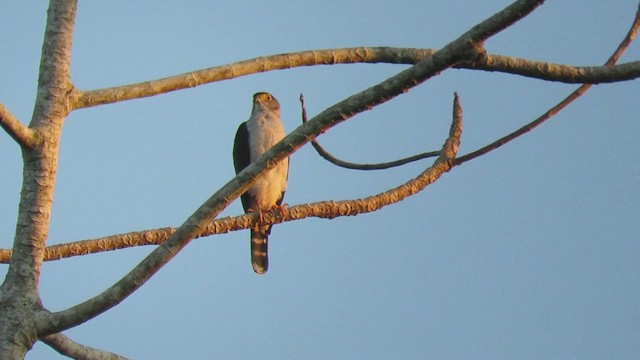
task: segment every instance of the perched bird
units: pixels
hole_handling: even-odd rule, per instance
[[[280,119],[280,104],[271,94],[264,92],[259,92],[253,95],[253,106],[250,118],[239,126],[236,134],[233,151],[234,164],[236,175],[252,163],[262,154],[282,139],[286,135]],[[267,211],[281,206],[287,185],[289,158],[280,161],[276,166],[261,177],[240,197],[245,213]],[[268,268],[268,239],[271,229],[271,225],[263,225],[259,223],[251,229],[251,259],[253,270],[258,274],[264,274]]]

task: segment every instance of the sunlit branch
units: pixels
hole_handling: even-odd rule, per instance
[[[415,64],[433,54],[436,50],[426,49],[379,47],[360,47],[354,48],[315,50],[266,56],[181,74],[164,78],[132,84],[86,91],[74,90],[74,108],[79,109],[157,95],[262,72],[306,66],[364,63]],[[584,67],[550,63],[500,55],[487,54],[486,56],[475,60],[464,61],[454,66],[456,68],[501,72],[549,81],[568,83],[609,83],[635,79],[640,77],[640,62],[636,61],[612,67],[595,66],[591,67]]]
[[[470,153],[460,157],[455,160],[455,165],[460,165],[476,158],[496,149],[505,144],[529,132],[552,117],[582,95],[591,88],[592,84],[585,84],[579,87],[559,103],[545,112],[545,113],[532,122],[509,134],[495,141],[490,144]],[[612,68],[632,42],[634,40],[640,26],[640,4],[635,17],[635,18],[629,30],[621,42],[613,53],[606,62],[604,66]]]
[[[507,73],[542,80],[572,84],[592,84],[611,83],[632,80],[640,77],[640,61],[635,61],[622,64],[615,66],[573,66],[525,59],[500,55],[489,55],[476,61],[477,62],[461,64],[460,68]]]
[[[24,136],[32,147],[23,147],[23,179],[18,208],[17,224],[13,244],[13,256],[0,292],[0,300],[18,295],[24,303],[40,301],[37,289],[38,279],[41,273],[41,264],[48,232],[56,173],[59,135],[66,112],[66,96],[70,85],[69,76],[70,53],[77,1],[71,0],[52,0],[48,9],[39,70],[35,105],[30,127],[37,130],[28,135],[24,128],[15,132],[20,136]],[[5,118],[19,129],[17,121],[8,120],[10,116]],[[0,325],[1,330],[7,331],[6,323]],[[32,146],[40,141],[42,146]],[[0,346],[0,356],[5,352]]]
[[[49,246],[45,250],[45,261],[50,261],[82,255],[94,254],[126,248],[149,245],[160,245],[170,238],[177,230],[174,226],[157,229],[153,229],[114,235],[105,237]],[[277,211],[266,212],[262,214],[262,224],[275,224],[312,217],[333,219],[340,216],[353,215],[374,211],[373,205],[380,204],[385,207],[391,202],[381,202],[382,193],[368,198],[326,202],[319,202],[287,207]],[[228,217],[215,220],[206,226],[202,232],[196,238],[203,237],[251,228],[258,220],[258,215],[254,213],[232,217]],[[453,130],[461,128],[462,120],[461,109],[456,95],[454,106],[454,117],[452,125]],[[387,199],[393,198],[399,201],[411,194],[400,193],[399,187],[391,191]],[[3,248],[0,252],[0,262],[5,263],[10,259],[11,251]],[[456,139],[460,136],[455,131],[451,137]],[[350,209],[348,213],[343,213],[344,209]]]
[[[62,355],[78,360],[126,360],[127,358],[113,353],[79,344],[61,333],[55,333],[41,338],[40,340]]]
[[[375,47],[359,47],[353,48],[314,50],[265,56],[200,70],[193,71],[164,78],[132,84],[108,88],[85,91],[76,90],[75,97],[75,109],[83,108],[152,96],[174,91],[263,72],[306,66],[358,63],[378,63],[415,64],[434,53],[434,50],[405,48]]]
[[[37,137],[35,132],[24,125],[8,111],[4,105],[0,103],[0,125],[20,146],[33,147],[37,142]]]
[[[13,135],[28,145],[22,147],[23,178],[18,207],[14,239],[12,246],[12,257],[0,290],[0,359],[22,359],[38,338],[38,322],[33,320],[34,314],[41,310],[42,304],[38,289],[42,260],[48,234],[58,160],[60,133],[64,119],[68,113],[68,95],[72,87],[69,77],[70,53],[77,4],[77,0],[50,0],[48,7],[43,39],[34,109],[29,126],[32,132],[30,133],[6,112],[1,115],[3,123],[13,130]]]

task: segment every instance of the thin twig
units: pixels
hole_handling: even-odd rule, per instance
[[[457,158],[454,165],[460,165],[476,158],[496,149],[509,142],[529,132],[549,119],[581,96],[591,88],[592,84],[585,84],[579,87],[559,103],[547,111],[542,115],[530,123],[511,133],[477,150]],[[611,68],[618,60],[634,39],[640,27],[640,4],[635,18],[629,30],[619,45],[604,65]]]
[[[397,160],[388,162],[371,164],[361,164],[344,161],[335,157],[320,145],[314,138],[311,143],[318,154],[324,159],[337,166],[349,169],[358,170],[382,170],[400,166],[423,159],[431,157],[435,157],[439,155],[439,151],[434,151],[422,153]],[[302,124],[307,123],[307,116],[304,96],[300,94],[301,110]]]

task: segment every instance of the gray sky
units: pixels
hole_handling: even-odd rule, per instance
[[[532,133],[488,155],[455,169],[422,193],[373,214],[331,220],[309,219],[275,226],[270,241],[270,268],[267,276],[255,276],[249,263],[249,235],[247,230],[194,241],[148,283],[112,311],[66,333],[76,341],[138,359],[212,358],[315,359],[470,359],[632,359],[640,354],[640,260],[639,224],[640,136],[638,82],[597,86],[563,112]],[[249,117],[253,92],[270,91],[280,100],[285,128],[289,131],[300,125],[298,95],[304,92],[310,117],[339,101],[406,68],[398,65],[342,65],[269,72],[151,98],[76,111],[65,122],[49,240],[51,244],[181,224],[204,200],[234,176],[230,150],[238,124]],[[79,2],[73,48],[72,79],[80,89],[94,89],[148,80],[264,55],[303,50],[358,46],[394,46],[438,48],[506,5],[509,1],[373,1],[167,2],[141,1]],[[460,154],[467,153],[529,122],[577,87],[501,74],[452,69],[397,99],[349,120],[318,139],[328,150],[346,160],[365,162],[384,161],[440,148],[448,132],[453,91],[461,94],[465,125]],[[577,65],[601,65],[629,29],[637,1],[573,1],[549,1],[529,17],[487,42],[488,52]],[[10,2],[0,4],[1,102],[26,123],[32,111],[46,10],[44,2]],[[365,197],[404,182],[422,172],[430,160],[383,172],[357,172],[333,167],[307,146],[292,156],[286,204]],[[152,250],[139,248],[45,263],[40,286],[44,305],[52,311],[64,309],[106,289]],[[6,134],[0,134],[0,247],[11,247],[21,180],[20,150]],[[49,359],[56,353],[38,342],[27,359]],[[634,43],[622,61],[639,59],[640,46]],[[242,213],[239,200],[225,210],[223,217]]]

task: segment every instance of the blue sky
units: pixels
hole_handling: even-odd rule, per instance
[[[309,219],[275,226],[270,241],[270,268],[267,276],[256,276],[250,267],[248,230],[194,241],[144,286],[116,308],[66,333],[74,340],[137,359],[234,358],[505,359],[632,358],[640,352],[640,250],[639,233],[640,130],[637,80],[618,84],[596,86],[574,104],[534,132],[453,171],[420,194],[375,213],[331,220]],[[300,125],[298,95],[304,92],[310,117],[357,91],[382,81],[406,66],[377,64],[328,66],[269,72],[150,98],[76,111],[70,115],[64,127],[49,242],[53,244],[139,230],[179,225],[209,196],[234,176],[230,150],[237,126],[249,117],[252,93],[268,90],[280,100],[285,128],[289,131]],[[378,1],[218,2],[80,1],[72,57],[72,80],[80,89],[94,89],[153,79],[259,56],[293,51],[358,46],[393,46],[439,48],[510,2],[506,1]],[[534,119],[577,87],[494,73],[451,69],[397,99],[349,120],[318,138],[327,149],[345,160],[368,162],[384,161],[440,148],[448,132],[453,91],[460,93],[466,123],[460,153],[465,154]],[[486,42],[488,52],[577,65],[602,65],[627,31],[638,2],[573,1],[550,1],[526,19]],[[44,2],[9,2],[0,4],[1,102],[26,123],[32,112],[46,10]],[[359,172],[337,168],[318,157],[310,146],[292,155],[286,204],[365,197],[404,182],[422,172],[429,160],[382,172]],[[54,311],[66,308],[105,290],[152,250],[139,248],[45,263],[40,286],[44,305]],[[20,150],[8,136],[0,134],[0,247],[11,247],[21,180]],[[56,354],[44,344],[36,344],[27,359],[50,359]],[[633,44],[622,61],[638,60],[640,45]],[[240,202],[233,203],[222,216],[241,214]]]

